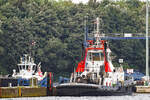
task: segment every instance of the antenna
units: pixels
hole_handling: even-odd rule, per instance
[[[87,36],[87,27],[86,22],[87,24],[86,19],[87,21],[87,16],[85,16],[85,23],[84,21],[85,26],[84,30],[85,32],[84,41],[86,44]]]
[[[100,36],[99,27],[100,23],[99,22],[99,18],[97,16],[96,21],[97,28],[95,29],[97,29],[96,33],[94,35],[95,39],[96,37],[96,42],[95,42],[97,46],[98,46],[100,42],[98,41],[101,39]]]
[[[98,16],[96,20],[97,24],[97,34],[99,34],[99,23],[100,25],[99,21],[99,17]]]

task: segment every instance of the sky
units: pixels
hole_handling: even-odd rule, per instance
[[[86,3],[90,0],[71,0],[75,3],[78,3],[83,2],[81,3]],[[101,0],[97,0],[99,1]]]
[[[71,0],[75,3],[79,3],[82,2],[82,3],[86,3],[90,0]],[[143,1],[147,1],[145,0],[140,0]],[[96,1],[100,1],[102,0],[98,0]],[[150,0],[149,0],[149,1],[150,1]]]
[[[83,2],[84,3],[88,2],[88,0],[71,0],[75,3],[78,3]]]

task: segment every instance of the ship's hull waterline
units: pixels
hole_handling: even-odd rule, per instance
[[[113,96],[128,95],[132,95],[132,86],[116,87],[103,86],[92,84],[76,83],[72,84],[68,83],[70,84],[62,84],[56,87],[56,95],[59,96]]]

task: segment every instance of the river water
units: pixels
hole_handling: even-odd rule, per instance
[[[27,97],[23,98],[25,97],[21,98],[1,98],[0,100],[150,100],[150,94],[134,94],[131,96],[132,95],[128,96],[130,95],[122,96],[88,96],[74,97],[60,97],[56,96],[42,97]]]

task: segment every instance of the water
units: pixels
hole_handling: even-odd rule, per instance
[[[16,98],[6,98],[2,99],[4,98],[0,99],[1,100],[150,100],[150,94],[134,94],[131,96],[126,95],[128,96],[88,96],[74,97],[68,97],[70,96],[66,97],[68,96],[64,97],[53,96],[45,97],[30,97]]]

